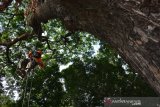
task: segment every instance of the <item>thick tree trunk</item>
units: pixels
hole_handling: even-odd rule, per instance
[[[36,19],[36,23],[46,22],[48,20],[57,18],[61,20],[69,31],[85,31],[90,33],[96,36],[101,39],[106,41],[117,50],[117,51],[134,70],[143,76],[158,94],[160,95],[160,36],[160,0],[46,0],[44,3],[40,3],[36,10],[36,12],[29,21],[29,23],[33,28]]]

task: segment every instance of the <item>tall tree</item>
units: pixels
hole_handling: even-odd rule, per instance
[[[148,80],[154,79],[156,80],[150,82],[155,90],[159,93],[159,89],[154,87],[159,80],[156,69],[158,68],[158,51],[159,45],[155,45],[159,39],[157,39],[159,28],[159,23],[157,19],[159,11],[155,11],[158,9],[159,2],[152,2],[131,0],[119,0],[121,1],[101,0],[97,1],[93,0],[80,1],[64,0],[31,0],[31,3],[28,3],[28,0],[15,0],[17,4],[14,4],[13,0],[2,0],[0,3],[0,66],[0,81],[6,81],[7,85],[0,84],[0,91],[3,104],[0,106],[21,106],[24,100],[24,105],[27,105],[28,101],[31,106],[76,106],[95,106],[102,103],[103,97],[110,96],[156,96],[154,92],[150,88],[145,86],[146,85],[140,78],[138,74],[130,71],[130,69],[124,69],[123,66],[128,67],[118,55],[111,52],[110,48],[103,44],[103,40],[111,45],[132,67],[136,71]],[[16,65],[20,59],[26,58],[25,54],[30,50],[34,49],[40,48],[43,52],[43,59],[46,66],[43,72],[35,70],[35,74],[32,79],[30,77],[27,84],[16,76]],[[19,93],[19,99],[15,104],[6,97],[4,97],[7,93],[13,100],[15,91]],[[72,65],[67,69],[61,72],[59,72],[58,66],[68,63],[72,61]],[[101,46],[99,54],[94,57],[94,50],[93,45],[98,43]],[[95,34],[102,42],[97,41],[91,34]],[[25,20],[30,27],[26,26]],[[25,93],[27,98],[23,97]],[[30,5],[26,8],[26,4]],[[92,33],[90,34],[86,33],[87,32]],[[154,49],[158,49],[155,52]],[[2,77],[6,77],[3,80]],[[147,87],[144,90],[143,87]],[[30,94],[30,98],[27,97]]]
[[[0,19],[1,21],[0,26],[3,25],[5,26],[4,30],[0,30],[1,39],[0,37],[0,49],[2,53],[1,56],[6,55],[7,63],[2,63],[1,63],[0,67],[2,68],[1,73],[6,74],[6,71],[14,74],[15,68],[11,70],[8,64],[14,65],[22,55],[16,50],[20,50],[24,55],[24,51],[31,49],[32,46],[35,45],[35,47],[40,47],[44,49],[48,48],[45,55],[46,61],[51,59],[57,61],[57,63],[61,63],[65,64],[69,62],[69,61],[73,61],[73,57],[77,57],[77,55],[88,54],[91,58],[91,52],[88,52],[88,47],[91,47],[90,39],[87,35],[86,38],[82,38],[83,34],[75,31],[83,31],[88,32],[94,35],[103,41],[103,40],[109,43],[125,60],[133,69],[144,77],[158,94],[160,94],[160,73],[159,68],[160,64],[159,59],[160,54],[159,51],[159,40],[158,36],[160,31],[159,19],[159,10],[160,4],[158,0],[118,0],[120,1],[112,0],[84,0],[79,1],[69,0],[31,0],[31,4],[26,0],[16,0],[16,4],[12,4],[12,0],[3,0],[0,3],[0,10],[3,14],[7,14],[5,17],[0,14],[1,18]],[[57,19],[61,20],[64,26],[68,31],[62,29],[63,27],[58,26],[62,26],[58,21],[52,22],[48,20]],[[24,27],[24,15],[28,25],[32,27],[34,32],[30,33],[32,29]],[[44,28],[47,32],[47,36],[42,36],[41,34]],[[28,3],[28,9],[27,7],[23,13],[24,6]],[[6,61],[0,56],[0,61],[2,62]],[[42,23],[46,23],[48,24],[41,27]],[[22,7],[18,8],[21,3]],[[28,40],[27,44],[24,40]],[[83,44],[87,41],[87,45]],[[56,28],[51,29],[51,26]],[[10,4],[12,8],[8,7]],[[34,38],[37,37],[39,41]],[[46,63],[50,66],[50,63]],[[90,49],[90,51],[94,49]]]
[[[72,0],[46,0],[43,2],[38,2],[34,5],[35,9],[34,10],[32,4],[28,10],[30,15],[27,16],[28,24],[33,27],[34,31],[40,36],[37,32],[41,31],[41,23],[45,23],[51,19],[60,19],[68,30],[72,32],[77,31],[84,31],[88,32],[109,43],[125,60],[133,69],[146,79],[146,80],[153,88],[160,95],[160,69],[159,71],[160,63],[160,38],[159,40],[160,28],[159,14],[160,12],[160,4],[159,0],[97,0],[82,0],[78,1]]]

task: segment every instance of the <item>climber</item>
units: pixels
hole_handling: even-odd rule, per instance
[[[38,65],[39,65],[43,70],[44,66],[43,62],[41,58],[42,52],[39,50],[35,51],[29,51],[28,55],[28,59],[26,59],[20,60],[19,65],[18,63],[17,73],[23,78],[25,78],[29,72],[33,69]]]
[[[38,51],[32,51],[34,52],[30,51],[28,54],[28,56],[30,60],[35,62],[36,64],[37,66],[37,63],[40,67],[41,68],[42,68],[43,70],[44,66],[43,62],[41,58],[42,52],[41,50],[36,50]]]

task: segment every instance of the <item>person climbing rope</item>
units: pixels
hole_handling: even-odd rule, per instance
[[[33,51],[29,51],[28,56],[30,59],[30,60],[35,61],[35,63],[39,65],[41,69],[42,68],[43,69],[44,68],[44,64],[41,58],[42,52],[41,50],[39,50],[35,51],[31,52]]]
[[[38,51],[29,51],[28,55],[28,59],[24,59],[20,60],[20,61],[17,68],[17,75],[18,73],[20,77],[25,78],[29,72],[37,66],[37,65],[40,66],[41,70],[42,69],[44,68],[44,64],[41,58],[42,52],[41,50],[36,50]]]

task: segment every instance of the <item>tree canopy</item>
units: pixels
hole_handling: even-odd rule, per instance
[[[44,23],[40,23],[34,19],[34,26],[29,24],[33,22],[28,22],[28,17],[31,21],[32,15],[25,16],[30,10],[28,9],[33,9],[32,11],[37,11],[36,9],[38,5],[36,0],[30,0],[35,3],[36,3],[35,8],[34,8],[33,3],[30,4],[32,8],[26,8],[29,4],[29,1],[25,0],[18,0],[14,1],[10,0],[2,0],[0,3],[0,69],[0,105],[3,107],[14,107],[25,106],[29,105],[35,107],[68,107],[72,106],[77,107],[86,107],[99,106],[103,105],[103,101],[104,97],[116,97],[120,96],[125,97],[143,97],[141,96],[150,97],[157,96],[157,95],[140,74],[139,72],[133,72],[134,70],[122,59],[123,55],[117,53],[116,51],[110,43],[98,38],[94,36],[92,32],[82,31],[84,30],[80,29],[73,31],[71,30],[70,26],[66,26],[66,22],[59,17],[53,20],[48,20]],[[43,51],[42,58],[45,64],[44,70],[42,70],[37,67],[34,70],[31,76],[28,77],[28,80],[19,78],[18,74],[16,72],[17,66],[20,60],[26,58],[27,54],[30,50],[36,50],[38,49]],[[65,17],[66,19],[70,21],[70,17]],[[19,97],[15,101],[15,95]],[[40,36],[39,32],[44,32]],[[94,32],[100,32],[95,29]],[[94,25],[90,27],[94,29]],[[65,64],[66,68],[62,68]],[[40,30],[42,26],[43,31]],[[67,4],[64,5],[68,6]],[[89,20],[93,21],[92,19]]]

